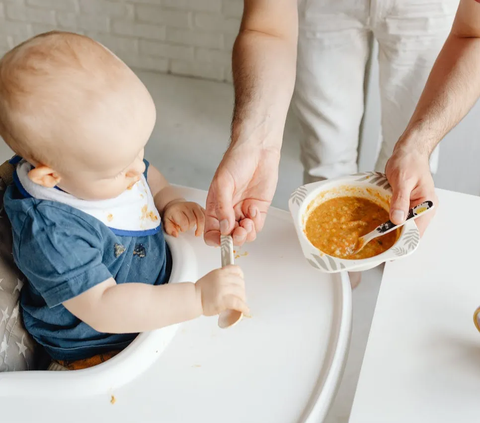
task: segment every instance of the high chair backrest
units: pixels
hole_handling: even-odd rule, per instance
[[[10,162],[11,161],[7,161],[0,165],[0,188],[2,184],[4,188],[9,185],[13,182],[13,176],[15,168]]]
[[[13,178],[15,166],[8,161],[0,166],[0,371],[16,371],[34,369],[36,365],[36,356],[37,348],[36,344],[24,328],[19,303],[21,289],[26,279],[15,264],[12,253],[12,235],[10,223],[3,206],[5,192],[8,186],[13,183]]]

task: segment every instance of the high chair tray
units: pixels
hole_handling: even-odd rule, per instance
[[[217,317],[199,319],[176,326],[140,335],[126,350],[106,363],[87,370],[66,372],[24,372],[0,374],[0,421],[71,422],[138,422],[155,421],[167,423],[243,423],[247,422],[276,423],[320,422],[327,413],[341,378],[349,341],[351,324],[351,290],[347,274],[323,274],[312,268],[304,259],[289,213],[271,208],[264,228],[256,241],[236,250],[236,264],[241,266],[245,274],[247,294],[252,317],[229,329],[218,329]],[[186,234],[179,240],[170,240],[174,261],[177,266],[176,277],[197,278],[220,266],[220,250],[205,245],[202,239]],[[185,197],[204,205],[206,192],[184,188]]]

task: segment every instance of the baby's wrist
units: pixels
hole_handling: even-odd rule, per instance
[[[186,202],[186,199],[182,197],[181,197],[170,200],[165,206],[164,209],[166,209],[171,206],[178,203]]]
[[[155,200],[155,204],[160,214],[163,215],[168,208],[177,203],[185,202],[186,200],[185,199],[181,197],[177,197],[172,199],[169,199],[166,203],[163,197],[161,200],[156,197]]]
[[[162,214],[166,209],[168,207],[178,202],[186,201],[180,194],[179,190],[176,187],[168,185],[158,192],[154,197],[155,205],[158,211]]]

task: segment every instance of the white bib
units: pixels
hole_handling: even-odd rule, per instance
[[[42,200],[55,201],[68,205],[85,213],[99,220],[112,230],[116,235],[125,236],[140,236],[151,235],[159,232],[161,228],[161,218],[154,204],[154,200],[144,175],[132,188],[125,191],[116,198],[106,200],[92,201],[81,200],[61,190],[54,188],[47,188],[34,183],[27,176],[33,165],[23,160],[17,165],[15,179],[18,187],[22,194]]]

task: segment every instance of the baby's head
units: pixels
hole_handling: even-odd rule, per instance
[[[91,200],[115,198],[139,179],[144,170],[143,158],[145,146],[154,127],[156,116],[153,100],[144,85],[126,65],[105,47],[85,36],[62,32],[51,32],[34,37],[7,53],[0,62],[0,134],[14,151],[36,167],[28,174],[32,181],[46,187],[58,186],[76,197]]]

